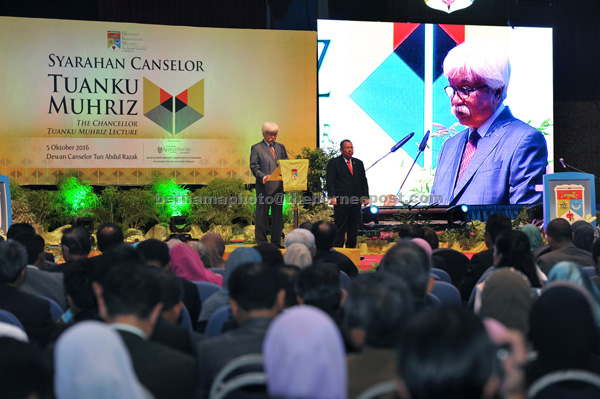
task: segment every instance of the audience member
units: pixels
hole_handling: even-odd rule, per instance
[[[96,298],[93,289],[92,284],[94,280],[94,262],[90,259],[85,258],[69,262],[64,273],[64,286],[68,304],[72,314],[72,323],[75,323],[87,320],[100,320]]]
[[[15,236],[21,233],[27,233],[36,234],[35,229],[33,226],[27,223],[12,223],[6,233],[6,239],[14,239]]]
[[[256,249],[248,247],[240,247],[231,252],[227,260],[223,277],[223,286],[221,290],[210,296],[202,306],[202,310],[199,317],[199,330],[203,331],[206,323],[215,310],[227,304],[229,300],[229,286],[228,282],[233,272],[240,266],[246,263],[262,263],[262,257]]]
[[[316,253],[315,237],[312,232],[306,229],[302,228],[298,228],[291,231],[287,234],[285,238],[285,242],[286,252],[288,247],[296,243],[304,244],[310,252],[312,258]]]
[[[580,220],[575,222],[571,225],[573,233],[573,244],[578,248],[586,251],[591,253],[594,240],[595,233],[595,229],[593,225],[585,220]]]
[[[51,369],[44,361],[38,350],[34,347],[26,342],[13,338],[5,336],[0,336],[0,397],[4,399],[24,399],[49,398],[52,390],[52,376]]]
[[[124,236],[121,227],[114,223],[103,223],[98,229],[96,234],[98,251],[99,250],[104,253],[107,250],[124,242]]]
[[[282,265],[277,269],[279,280],[279,287],[285,290],[285,298],[284,309],[286,309],[296,305],[298,305],[298,303],[295,291],[295,282],[299,273],[300,273],[301,269],[300,267],[292,265]]]
[[[148,399],[152,397],[146,389],[138,380],[134,371],[131,358],[120,336],[106,324],[94,321],[86,321],[75,326],[61,336],[56,344],[54,360],[55,365],[54,388],[57,399],[114,399],[118,398],[137,399]]]
[[[304,221],[306,222],[302,222],[299,226],[299,228],[302,228],[311,231],[313,224],[313,223],[309,221]]]
[[[484,273],[484,276],[491,271],[501,267],[512,267],[524,274],[529,280],[533,288],[541,288],[542,285],[540,277],[547,277],[540,273],[534,261],[530,248],[530,243],[526,234],[521,231],[515,230],[505,230],[498,235],[494,248],[494,262],[493,267]]]
[[[156,239],[148,239],[141,242],[136,246],[136,250],[140,255],[143,261],[148,265],[157,267],[166,270],[171,269],[169,248],[166,243]],[[201,312],[202,304],[196,285],[187,279],[179,277],[183,288],[183,301],[190,315],[194,327]]]
[[[65,263],[53,265],[47,268],[48,271],[53,272],[64,272],[69,263],[76,260],[88,257],[91,250],[91,238],[89,232],[82,225],[76,225],[65,229],[62,233],[61,242],[60,246]]]
[[[277,267],[284,264],[283,256],[280,250],[276,245],[269,243],[263,243],[255,246],[254,248],[258,251],[262,258],[262,262],[272,267]]]
[[[170,249],[171,271],[176,275],[189,281],[206,281],[221,285],[224,277],[207,269],[202,262],[199,255],[196,251],[185,244],[178,244]]]
[[[309,250],[305,245],[300,243],[296,243],[288,245],[286,240],[286,250],[283,257],[285,264],[290,265],[294,265],[303,268],[307,267],[313,264],[313,259]]]
[[[0,308],[9,311],[19,319],[32,343],[41,347],[45,346],[51,339],[56,326],[51,316],[50,303],[45,299],[18,290],[25,280],[27,271],[27,253],[23,245],[12,239],[0,243]]]
[[[480,320],[466,309],[441,307],[422,312],[409,322],[398,350],[398,384],[400,396],[415,399],[443,398],[448,399],[472,399],[493,398],[499,386],[499,373],[500,365],[495,353],[496,349]]]
[[[396,372],[396,357],[394,347],[398,345],[400,333],[406,324],[413,311],[412,297],[409,288],[401,278],[386,272],[379,272],[360,275],[349,283],[348,300],[344,325],[354,345],[361,352],[354,354],[348,354],[347,359],[349,392],[349,397],[354,398],[367,388],[382,381],[394,379]]]
[[[225,332],[216,337],[206,339],[198,344],[197,352],[200,374],[200,398],[207,398],[211,385],[218,372],[230,361],[240,356],[254,353],[258,354],[262,353],[263,340],[270,323],[283,307],[285,293],[279,286],[276,270],[269,266],[259,263],[246,263],[235,269],[231,274],[228,280],[229,300],[232,314],[240,328],[238,328]]]
[[[547,226],[546,232],[549,246],[551,251],[537,258],[537,263],[542,271],[547,275],[555,264],[561,261],[568,261],[573,262],[581,266],[595,266],[590,252],[577,248],[573,243],[573,233],[571,225],[567,220],[561,218],[557,218],[549,222]]]
[[[535,226],[531,224],[525,224],[520,230],[526,234],[529,239],[530,243],[530,249],[532,252],[537,249],[543,245],[543,238],[539,229]]]
[[[428,242],[432,250],[439,248],[439,238],[435,230],[429,227],[423,227],[423,232],[424,234],[423,239]]]
[[[200,242],[205,246],[208,252],[208,256],[211,262],[205,266],[207,267],[225,267],[225,261],[223,258],[225,251],[225,243],[223,239],[219,234],[215,233],[206,233],[200,238]]]
[[[486,228],[484,238],[486,245],[488,249],[476,254],[471,258],[469,266],[461,284],[458,288],[463,301],[468,301],[475,286],[485,271],[493,265],[493,250],[494,244],[499,234],[503,231],[512,229],[512,223],[509,217],[504,214],[490,214],[486,221]]]
[[[203,264],[208,268],[211,268],[210,263],[211,265],[211,263],[208,251],[205,245],[199,241],[197,240],[192,240],[187,243],[189,246],[197,251]]]
[[[333,244],[336,232],[336,227],[333,223],[322,221],[318,222],[314,223],[311,230],[315,238],[315,243],[317,251],[314,257],[314,262],[332,263],[336,265],[340,271],[344,271],[351,279],[359,274],[356,266],[349,257],[334,249]]]
[[[160,301],[160,286],[153,273],[145,266],[128,265],[120,267],[114,267],[109,271],[100,284],[94,281],[94,290],[98,301],[100,316],[118,331],[130,354],[136,374],[141,383],[158,399],[183,398],[195,398],[196,391],[195,363],[193,358],[171,348],[148,341],[162,308]]]
[[[263,352],[265,360],[264,366],[268,384],[268,390],[271,397],[285,399],[307,398],[316,399],[347,399],[347,376],[343,342],[339,330],[329,316],[319,309],[311,306],[302,305],[293,307],[280,314],[271,324],[267,332],[263,346]]]

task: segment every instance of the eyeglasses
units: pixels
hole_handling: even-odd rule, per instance
[[[467,87],[466,86],[458,88],[456,88],[452,86],[447,86],[443,89],[451,100],[456,93],[462,101],[468,99],[471,93],[476,91],[480,89],[488,87],[487,85],[484,85],[473,88]]]
[[[278,132],[273,133],[271,132],[265,132],[265,135],[271,137],[276,137],[278,136]]]

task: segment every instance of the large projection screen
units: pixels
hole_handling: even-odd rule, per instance
[[[314,147],[317,140],[316,32],[278,31],[157,26],[125,23],[91,22],[0,17],[0,92],[4,101],[0,110],[0,126],[0,172],[20,184],[30,185],[56,184],[56,175],[67,169],[79,169],[83,177],[95,184],[139,185],[148,183],[154,170],[183,184],[205,184],[217,177],[235,177],[253,184],[254,179],[249,170],[250,145],[262,140],[261,127],[264,121],[274,121],[280,125],[279,141],[285,144],[291,155],[298,154],[303,146]]]
[[[552,28],[543,28],[472,26],[318,20],[319,89],[319,124],[320,144],[321,148],[338,147],[341,140],[349,139],[353,142],[356,156],[368,167],[388,153],[394,144],[411,132],[416,134],[404,147],[386,157],[367,172],[372,203],[382,204],[385,195],[397,193],[417,154],[419,144],[428,129],[432,132],[427,149],[419,158],[400,193],[404,203],[427,204],[436,169],[439,152],[445,140],[464,129],[450,111],[450,100],[442,89],[449,83],[442,72],[442,63],[447,52],[457,44],[470,39],[498,41],[508,50],[512,68],[512,74],[505,103],[516,117],[543,131],[548,145],[549,160],[548,173],[553,170],[553,95]]]

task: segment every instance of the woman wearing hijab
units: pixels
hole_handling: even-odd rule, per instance
[[[572,369],[585,370],[600,373],[597,356],[598,334],[598,320],[593,300],[587,291],[580,286],[570,281],[558,281],[549,284],[543,291],[532,307],[530,322],[530,338],[538,356],[526,366],[526,380],[528,386],[545,375],[554,371]]]
[[[223,239],[219,234],[215,233],[205,233],[200,239],[200,241],[206,248],[210,262],[206,267],[225,267],[225,261],[223,257],[225,250],[225,243]]]
[[[320,309],[307,305],[300,305],[289,309],[275,318],[268,329],[263,345],[264,365],[270,397],[280,399],[347,399],[347,373],[343,340],[338,328],[330,317]]]
[[[205,281],[214,283],[222,286],[223,277],[205,268],[197,251],[185,244],[181,243],[174,246],[169,251],[170,257],[171,271],[176,275],[190,281]]]
[[[126,399],[148,399],[153,397],[139,382],[134,371],[129,353],[117,332],[105,324],[97,321],[84,321],[72,327],[62,334],[56,344],[54,360],[55,366],[54,386],[57,399]]]
[[[581,220],[572,224],[573,238],[573,243],[576,247],[584,250],[591,253],[594,240],[595,230],[592,224],[586,221]]]
[[[526,234],[529,239],[530,243],[530,250],[533,251],[543,245],[543,241],[541,233],[537,227],[531,224],[525,224],[521,229],[522,232]]]
[[[224,273],[222,277],[222,289],[213,294],[203,303],[201,312],[198,321],[206,323],[215,310],[228,303],[229,295],[228,284],[229,278],[234,270],[238,268],[241,265],[247,263],[261,263],[262,259],[259,253],[254,248],[246,247],[241,247],[235,249],[229,256],[226,263]]]

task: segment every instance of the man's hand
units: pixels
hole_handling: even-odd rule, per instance
[[[330,204],[334,206],[337,205],[337,198],[331,198],[330,200]]]
[[[369,204],[369,199],[365,197],[366,198],[363,198],[362,202],[363,206],[368,206]]]
[[[271,175],[265,175],[267,176],[263,177],[262,183],[265,184],[268,179],[269,179]]]

